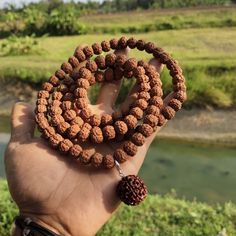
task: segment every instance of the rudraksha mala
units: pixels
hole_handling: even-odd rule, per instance
[[[43,138],[47,139],[50,145],[61,152],[70,156],[84,165],[91,165],[98,168],[103,168],[110,169],[114,167],[118,169],[121,179],[117,187],[117,194],[123,202],[129,205],[137,205],[147,196],[147,189],[143,181],[138,177],[134,175],[124,176],[121,170],[120,164],[126,161],[137,153],[139,147],[143,145],[148,137],[159,127],[164,125],[166,121],[172,119],[177,111],[181,109],[182,104],[186,99],[186,93],[185,80],[182,74],[182,71],[177,62],[168,54],[151,42],[147,42],[133,38],[122,37],[119,39],[113,39],[81,48],[76,49],[74,55],[61,65],[61,69],[57,70],[42,87],[38,94],[38,98],[36,104],[36,122]],[[88,105],[87,90],[96,83],[107,83],[119,80],[123,78],[135,78],[138,85],[138,91],[135,95],[135,100],[130,106],[129,111],[114,111],[113,114],[103,114],[101,115],[93,114]],[[166,104],[163,103],[163,95],[162,84],[159,74],[154,67],[143,61],[138,61],[134,58],[127,58],[123,55],[116,55],[113,53],[102,55],[103,52],[108,52],[111,50],[124,49],[127,47],[132,49],[136,48],[141,51],[145,51],[165,65],[168,69],[172,78],[173,88],[173,98]],[[106,155],[96,152],[91,156],[88,151],[84,150],[81,145],[84,142],[90,142],[98,145],[104,142],[120,142],[120,147],[112,153]],[[80,67],[80,64],[85,62],[85,66]]]

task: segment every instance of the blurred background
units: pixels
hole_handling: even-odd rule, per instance
[[[236,203],[236,174],[235,170],[236,162],[236,29],[236,8],[233,0],[139,0],[71,1],[51,0],[0,0],[0,177],[5,178],[3,162],[3,157],[10,131],[9,118],[12,105],[16,101],[21,100],[34,103],[37,91],[42,83],[72,54],[75,47],[82,43],[92,43],[124,35],[155,42],[159,46],[171,53],[174,58],[178,60],[182,67],[187,80],[188,100],[177,116],[164,127],[149,150],[147,157],[140,173],[147,184],[151,193],[165,194],[175,190],[178,196],[191,200],[195,199],[209,203],[223,203],[229,201]],[[165,95],[171,90],[171,81],[165,69],[161,77],[164,84]],[[119,98],[121,102],[130,85],[129,82],[125,81]],[[148,55],[134,50],[131,56],[148,60]],[[92,100],[96,97],[98,86],[91,89]]]

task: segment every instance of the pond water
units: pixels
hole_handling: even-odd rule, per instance
[[[212,146],[205,146],[198,144],[181,143],[181,142],[165,140],[158,140],[158,138],[154,141],[149,150],[145,161],[140,173],[140,175],[144,180],[148,186],[150,193],[157,193],[164,194],[169,192],[173,189],[175,189],[179,197],[184,197],[189,200],[196,198],[197,200],[204,201],[211,203],[230,201],[236,203],[236,173],[235,169],[236,165],[236,149],[210,145]],[[9,136],[1,134],[0,137],[0,176],[5,177],[4,171],[3,160],[4,152]],[[0,117],[0,132],[9,133],[9,118]]]

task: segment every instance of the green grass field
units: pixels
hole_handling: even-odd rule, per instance
[[[232,7],[214,7],[196,8],[174,9],[165,9],[157,10],[159,9],[144,11],[140,10],[140,11],[127,12],[107,14],[93,15],[84,16],[80,18],[80,22],[84,24],[89,30],[89,32],[134,32],[145,32],[150,31],[172,29],[195,28],[215,27],[232,26],[236,26],[236,20],[235,7],[231,6]]]
[[[236,71],[236,28],[231,23],[236,21],[236,8],[232,7],[230,8],[216,8],[190,9],[154,11],[140,11],[103,15],[84,16],[80,19],[87,26],[98,28],[103,27],[107,29],[111,27],[115,29],[121,26],[125,28],[130,27],[134,25],[139,26],[155,22],[158,25],[162,23],[175,24],[175,28],[167,30],[156,30],[144,33],[121,34],[116,32],[107,34],[91,34],[76,36],[48,37],[39,38],[40,49],[40,53],[32,55],[8,56],[0,55],[0,80],[17,79],[24,81],[28,83],[39,84],[47,79],[61,64],[65,60],[72,54],[76,46],[86,43],[101,42],[102,40],[123,35],[129,36],[134,35],[138,38],[144,39],[148,41],[152,41],[172,54],[174,58],[178,60],[183,68],[187,79],[188,93],[188,102],[184,105],[188,107],[197,106],[203,107],[210,106],[222,108],[236,107],[236,81],[235,77]],[[170,79],[166,70],[161,77],[164,82],[164,88],[166,92],[171,90]],[[132,51],[131,55],[140,58],[149,59],[150,55],[136,51]],[[225,22],[222,25],[218,22]],[[0,44],[5,41],[0,40]]]

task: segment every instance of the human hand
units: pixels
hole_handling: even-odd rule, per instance
[[[46,141],[40,138],[34,136],[35,124],[33,108],[29,105],[24,103],[17,103],[13,108],[11,120],[12,124],[12,129],[11,138],[5,154],[5,159],[6,173],[10,192],[22,215],[31,217],[34,221],[44,226],[61,235],[78,235],[89,236],[94,235],[109,218],[119,205],[120,201],[116,195],[115,188],[120,178],[115,168],[108,170],[96,169],[86,166],[80,165],[70,158],[50,148]],[[108,113],[112,113],[114,104],[118,95],[121,84],[121,81],[103,84],[99,95],[97,101],[96,105],[89,105],[93,112],[97,114]],[[121,165],[125,174],[137,174],[143,162],[150,144],[160,129],[157,129],[146,141],[144,145],[139,148],[137,154]],[[92,152],[95,150],[103,154],[113,153],[115,147],[105,143],[97,145],[86,144],[86,148]],[[155,58],[149,62],[154,65],[160,74],[162,66]],[[127,107],[131,101],[129,95],[121,107],[123,108]],[[136,90],[136,85],[131,91],[131,96]],[[118,53],[127,53],[127,51],[117,52]]]

